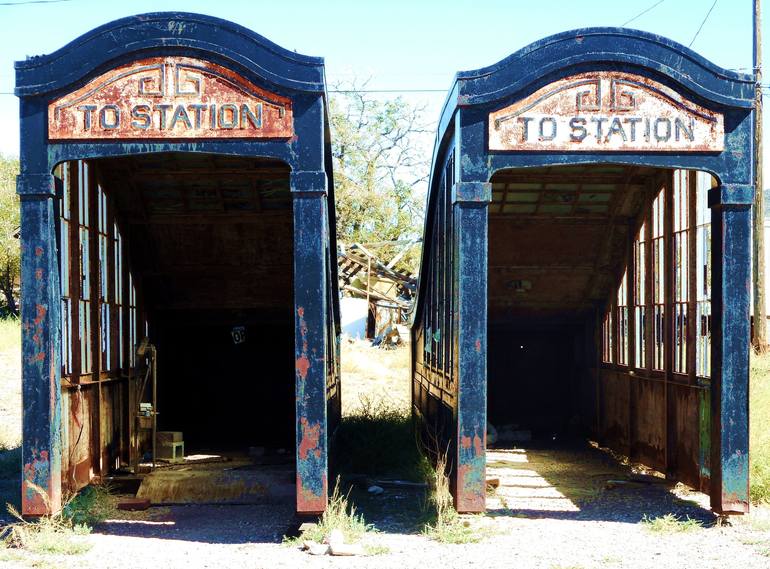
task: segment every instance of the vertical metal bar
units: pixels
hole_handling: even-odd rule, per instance
[[[659,187],[656,179],[649,181],[650,194],[651,198],[647,207],[646,242],[646,248],[645,261],[646,265],[645,278],[645,358],[644,366],[649,371],[654,367],[653,362],[655,336],[654,332],[655,314],[655,274],[654,270],[655,262],[655,246],[653,242],[654,229],[653,224],[653,210],[655,198]]]
[[[676,443],[676,429],[674,399],[670,394],[673,371],[674,335],[676,327],[676,318],[674,302],[674,285],[676,277],[675,257],[674,253],[676,245],[673,233],[675,202],[674,197],[674,177],[678,174],[674,169],[667,172],[664,206],[664,284],[664,330],[663,334],[664,342],[664,417],[665,423],[664,456],[665,472],[668,477],[674,476]]]
[[[157,433],[157,417],[158,413],[157,404],[157,355],[155,347],[153,345],[149,352],[152,359],[151,365],[152,381],[152,463],[153,469],[156,465],[156,455]]]
[[[634,376],[631,371],[634,367],[636,359],[636,322],[635,311],[636,265],[636,251],[635,242],[636,232],[632,227],[628,237],[627,254],[628,260],[626,278],[626,304],[627,338],[628,346],[626,376],[627,380],[628,408],[628,446],[627,455],[631,455],[634,425],[634,419],[635,407],[632,402],[633,388],[632,384]]]
[[[326,203],[327,181],[325,171],[291,172],[291,188],[293,196],[294,224],[294,288],[295,336],[296,439],[297,491],[296,499],[297,511],[304,514],[318,514],[325,510],[328,493],[327,407],[326,402],[326,320],[328,316],[326,308],[325,249],[327,224]]]
[[[687,353],[686,357],[689,383],[694,386],[697,381],[697,332],[698,328],[697,321],[697,235],[698,231],[697,224],[697,171],[691,170],[688,174],[688,263],[687,270],[688,274],[687,335]]]
[[[138,419],[137,412],[138,405],[136,389],[136,379],[133,373],[131,363],[131,351],[134,349],[130,342],[130,313],[131,309],[129,253],[130,245],[128,232],[123,229],[121,233],[122,307],[123,312],[122,327],[122,344],[120,348],[123,354],[123,367],[121,371],[128,377],[127,383],[128,387],[128,426],[129,462],[131,469],[136,473],[139,459],[138,452],[137,423]]]
[[[89,261],[90,301],[89,305],[91,324],[89,341],[91,345],[91,373],[92,381],[97,382],[96,388],[97,396],[96,406],[92,411],[92,463],[96,474],[103,475],[103,468],[102,427],[101,422],[103,398],[100,376],[101,370],[101,320],[100,316],[101,288],[101,282],[99,270],[99,233],[98,228],[99,218],[98,196],[93,166],[85,161],[84,166],[88,165],[87,183],[88,195],[87,193],[89,247]]]
[[[762,80],[763,75],[762,60],[761,0],[754,0],[753,23],[753,62],[755,77],[754,118],[754,154],[753,158],[754,168],[754,187],[761,189],[755,193],[753,207],[753,266],[754,278],[753,283],[754,305],[753,309],[754,325],[754,344],[757,350],[763,351],[767,349],[767,324],[765,280],[764,205],[763,166],[763,111]]]
[[[713,352],[712,383],[711,507],[719,513],[747,513],[749,508],[749,466],[748,391],[750,332],[749,318],[751,273],[751,235],[753,188],[749,185],[723,185],[709,191],[709,204],[712,209],[712,260],[713,272],[712,285],[713,319],[712,348]]]
[[[459,280],[457,309],[459,314],[458,347],[458,358],[459,368],[457,406],[457,451],[455,506],[458,512],[482,512],[485,508],[486,481],[485,474],[487,372],[487,274],[488,228],[487,209],[491,194],[491,184],[480,182],[467,182],[457,181],[454,186],[453,202],[456,225],[454,234],[457,241],[457,256]]]
[[[72,331],[70,341],[72,345],[72,366],[71,381],[79,383],[82,372],[81,351],[80,304],[82,293],[80,243],[80,214],[79,209],[80,205],[79,184],[80,174],[77,161],[68,162],[71,206],[70,233],[71,244],[70,251],[71,266],[70,275],[70,292],[72,300],[71,312],[72,316]]]

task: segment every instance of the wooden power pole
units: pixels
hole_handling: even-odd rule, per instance
[[[754,307],[753,311],[754,321],[754,347],[759,351],[763,351],[767,345],[766,326],[764,247],[764,192],[762,171],[763,167],[762,118],[762,66],[761,25],[761,0],[754,0],[753,64],[756,78],[755,93],[755,112],[754,135],[755,147],[754,162],[755,166],[754,175],[754,184],[755,192],[753,214],[753,273],[754,277],[753,288]]]

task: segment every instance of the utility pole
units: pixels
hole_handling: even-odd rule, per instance
[[[754,184],[755,192],[753,212],[753,273],[754,277],[753,288],[754,308],[753,312],[754,320],[754,346],[757,351],[763,352],[767,345],[766,326],[764,248],[764,192],[762,171],[763,163],[762,120],[762,62],[761,31],[761,0],[754,0],[753,64],[756,79],[755,92],[755,112],[754,135],[755,148],[754,161],[755,166],[754,175]]]

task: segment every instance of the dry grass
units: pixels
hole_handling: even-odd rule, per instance
[[[642,520],[642,524],[650,531],[654,533],[663,533],[667,534],[688,532],[693,530],[702,529],[703,525],[700,521],[689,518],[681,519],[673,514],[666,514],[666,515],[653,518],[645,516]]]
[[[752,501],[756,503],[770,503],[770,354],[758,355],[752,354],[750,376],[750,446],[751,468],[750,474],[751,494]]]
[[[424,535],[438,542],[455,544],[474,543],[481,541],[488,533],[473,525],[469,519],[462,519],[456,511],[453,505],[453,498],[450,492],[450,482],[447,473],[447,453],[438,453],[436,463],[432,475],[428,515],[430,519],[424,526]]]
[[[360,412],[373,402],[378,406],[382,404],[389,409],[402,410],[406,413],[410,413],[410,349],[408,344],[392,349],[384,349],[372,347],[369,341],[344,338],[342,342],[341,355],[343,389],[342,404],[342,416],[350,416]]]
[[[21,333],[19,320],[13,319],[0,319],[0,450],[18,447],[21,439]]]
[[[338,478],[326,509],[320,518],[317,524],[304,532],[298,538],[284,538],[284,543],[295,545],[307,541],[322,543],[335,530],[342,532],[346,544],[358,543],[366,533],[375,531],[373,526],[365,521],[363,515],[356,512],[356,508],[348,502],[348,494],[343,494],[340,489],[340,482]]]
[[[7,550],[23,550],[30,553],[45,555],[77,555],[89,551],[93,545],[86,538],[91,532],[91,528],[86,522],[98,522],[106,518],[109,509],[105,504],[114,504],[105,488],[94,488],[84,500],[82,493],[68,500],[63,510],[50,516],[44,516],[32,521],[25,520],[12,505],[8,505],[8,511],[18,521],[3,528],[0,532],[0,548],[6,550],[4,557],[9,557]],[[46,503],[49,510],[51,509],[47,494],[42,488],[31,485],[34,491],[38,493]],[[93,511],[87,510],[94,507]]]

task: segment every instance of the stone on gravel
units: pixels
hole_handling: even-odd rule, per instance
[[[329,544],[322,544],[312,541],[303,541],[303,547],[309,554],[314,555],[325,555],[329,552],[330,548]]]
[[[361,545],[357,544],[346,544],[342,543],[329,546],[329,551],[331,555],[336,556],[352,556],[363,555],[364,551]]]

